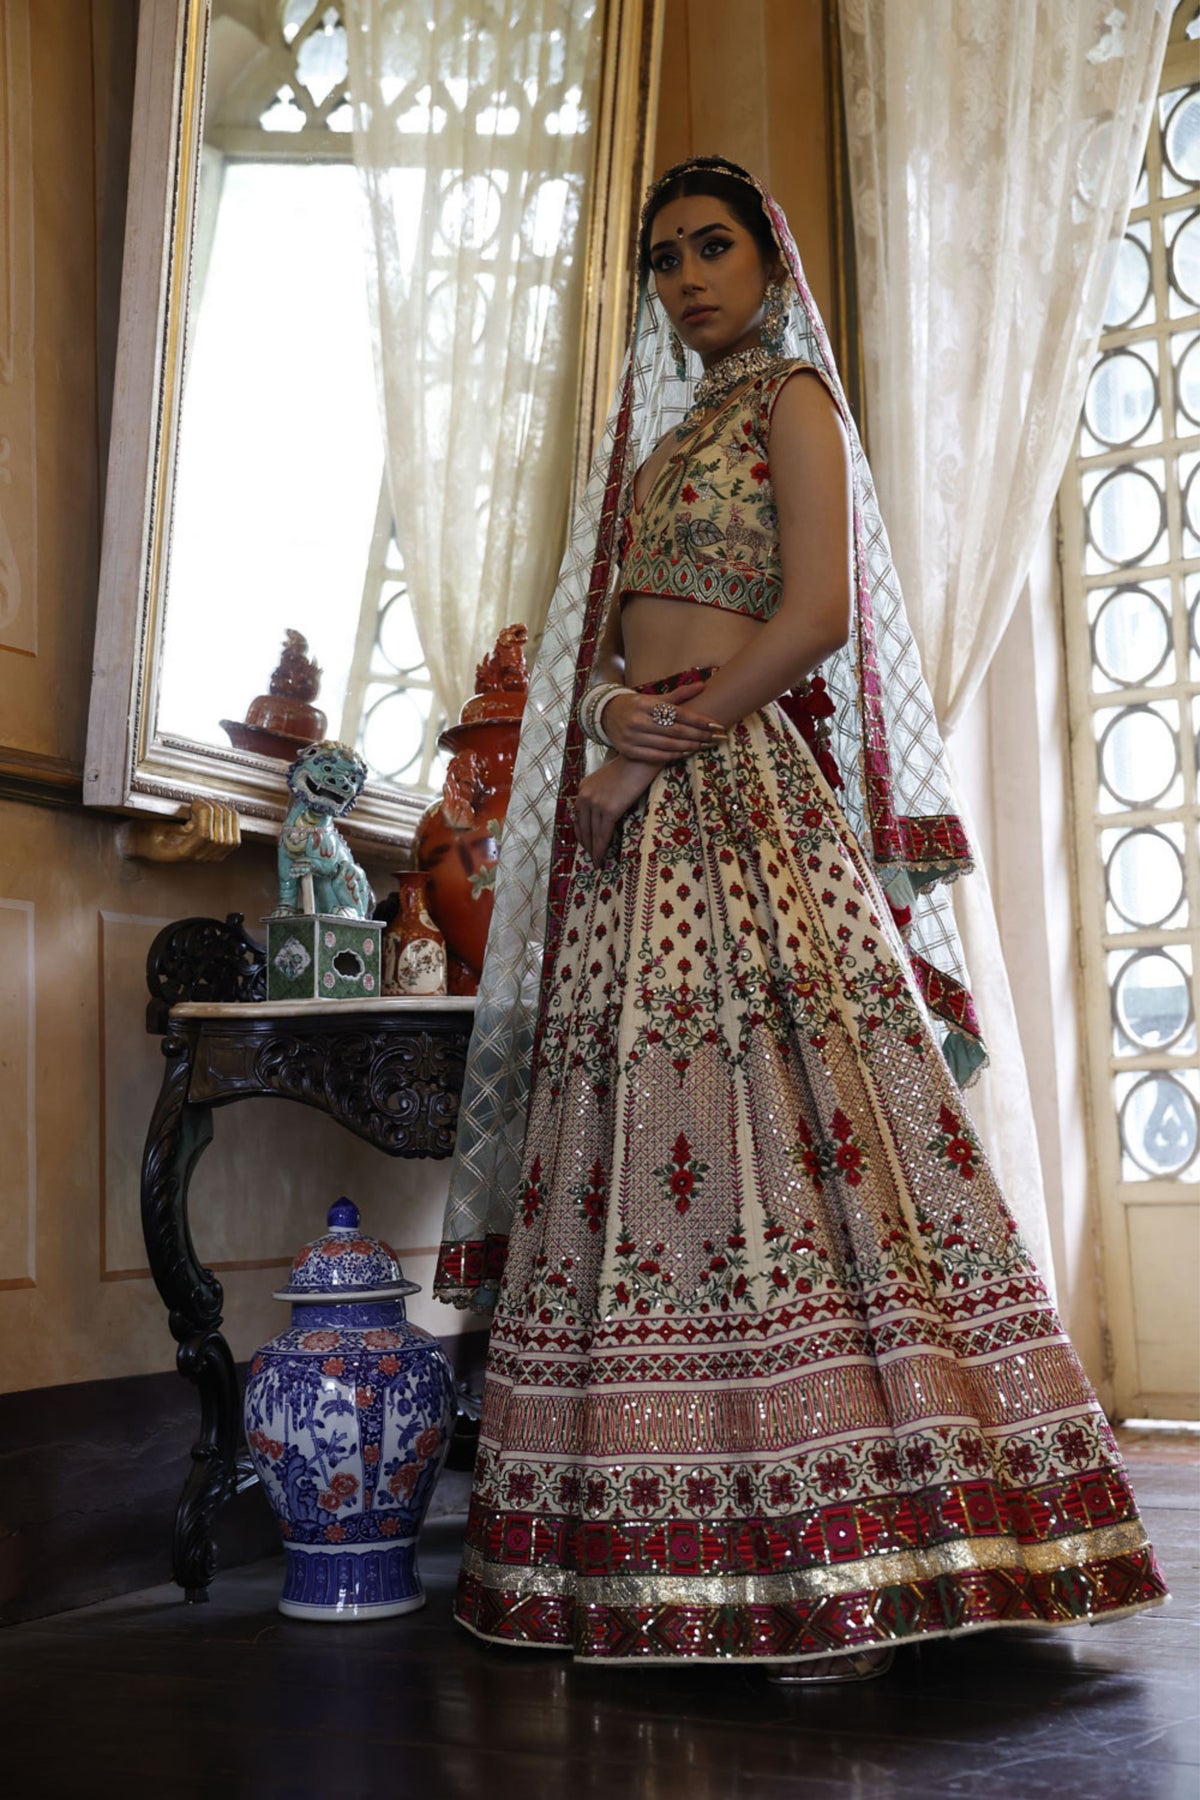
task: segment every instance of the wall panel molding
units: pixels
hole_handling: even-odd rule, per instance
[[[36,435],[34,381],[34,285],[32,91],[28,0],[0,0],[0,649],[33,656],[37,650]]]
[[[31,901],[0,897],[0,1290],[27,1288],[36,1285],[35,1258],[37,1212],[35,908]]]

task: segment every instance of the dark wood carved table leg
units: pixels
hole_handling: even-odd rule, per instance
[[[188,1102],[195,1038],[192,1033],[171,1033],[162,1044],[166,1066],[143,1157],[141,1191],[142,1222],[152,1275],[168,1311],[170,1329],[178,1344],[177,1368],[200,1389],[201,1427],[176,1513],[172,1557],[174,1577],[190,1601],[204,1600],[215,1569],[216,1553],[211,1529],[216,1512],[237,1488],[238,1392],[233,1356],[220,1332],[223,1302],[222,1284],[197,1259],[188,1223],[187,1191],[195,1164],[212,1137],[212,1107]]]

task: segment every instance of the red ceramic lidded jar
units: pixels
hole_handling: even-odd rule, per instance
[[[476,674],[477,693],[463,705],[458,723],[442,732],[439,745],[454,752],[441,795],[423,814],[414,839],[414,858],[429,881],[429,910],[446,941],[450,994],[476,993],[492,914],[494,884],[528,686],[524,649],[529,633],[524,625],[513,625],[502,630],[492,654],[479,665]]]

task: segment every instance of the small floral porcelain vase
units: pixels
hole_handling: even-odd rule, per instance
[[[384,996],[439,996],[447,993],[447,962],[444,938],[427,912],[428,876],[424,872],[402,871],[396,873],[398,906],[382,937],[382,984]]]
[[[254,1355],[243,1408],[250,1453],[265,1492],[280,1519],[287,1569],[279,1609],[288,1616],[336,1622],[406,1614],[424,1604],[415,1558],[416,1537],[445,1456],[455,1415],[455,1387],[449,1363],[437,1340],[406,1320],[405,1297],[420,1290],[407,1280],[388,1245],[361,1232],[359,1210],[343,1197],[330,1209],[326,1233],[300,1250],[288,1284],[274,1296],[292,1304],[292,1325]]]

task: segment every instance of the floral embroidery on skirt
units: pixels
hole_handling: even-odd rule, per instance
[[[525,1152],[524,1187],[492,1331],[478,1463],[456,1613],[482,1637],[613,1661],[792,1659],[993,1625],[1068,1623],[1157,1603],[1166,1595],[1110,1431],[1006,1208],[936,1042],[884,899],[808,747],[776,706],[750,716],[723,742],[661,772],[598,869],[579,853],[545,1009]]]

